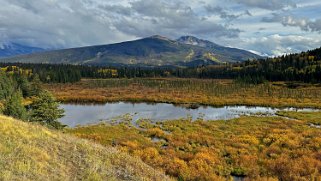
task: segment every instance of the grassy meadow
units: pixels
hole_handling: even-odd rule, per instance
[[[90,181],[109,180],[171,180],[167,176],[145,164],[139,158],[134,158],[111,147],[106,147],[56,131],[50,130],[42,126],[24,122],[0,115],[0,180],[6,181],[19,180],[86,180]]]
[[[163,79],[149,79],[145,78],[143,79],[84,79],[78,83],[56,84],[45,84],[44,87],[52,92],[56,96],[59,101],[66,102],[74,102],[78,103],[93,102],[123,101],[146,102],[165,102],[179,104],[185,104],[192,103],[216,106],[231,105],[265,106],[278,107],[310,107],[321,108],[321,84],[315,84],[294,83],[278,82],[271,82],[257,85],[238,83],[232,80],[211,80],[189,79],[179,79],[175,78]]]
[[[113,146],[118,149],[140,158],[146,163],[157,169],[165,171],[165,173],[181,180],[222,180],[231,179],[231,176],[245,177],[248,180],[281,180],[285,181],[302,180],[321,180],[321,129],[310,126],[310,123],[316,123],[316,120],[320,121],[321,112],[315,112],[312,117],[309,113],[288,112],[286,116],[296,119],[295,120],[278,117],[243,117],[226,121],[206,121],[198,120],[193,122],[185,119],[177,120],[170,120],[159,123],[153,123],[148,120],[140,120],[138,123],[138,128],[130,124],[129,118],[125,118],[120,124],[112,124],[106,123],[69,129],[66,132],[81,138],[85,138],[106,146]]]

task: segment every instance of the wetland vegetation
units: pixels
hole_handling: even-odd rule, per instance
[[[71,84],[45,84],[44,87],[52,92],[59,101],[66,102],[82,103],[91,102],[96,102],[101,103],[119,101],[146,102],[161,102],[179,104],[197,104],[217,106],[232,105],[262,106],[279,107],[310,107],[321,108],[321,84],[314,84],[287,82],[268,82],[258,85],[240,82],[234,80],[220,79],[189,79],[167,78],[149,78],[137,79],[84,79],[79,82]]]
[[[287,112],[286,115],[296,120],[274,117],[242,117],[226,121],[204,121],[200,119],[195,121],[189,119],[169,120],[162,122],[154,123],[149,120],[140,120],[138,128],[132,125],[129,117],[124,117],[122,122],[116,124],[106,123],[88,126],[83,126],[72,129],[67,129],[66,132],[81,138],[85,138],[107,146],[113,146],[127,153],[140,158],[146,163],[158,169],[165,171],[165,173],[181,180],[225,180],[233,176],[244,177],[248,180],[320,180],[321,160],[321,129],[311,127],[309,123],[320,124],[320,118],[321,112],[308,113],[304,112]],[[285,115],[285,113],[280,113],[280,115]]]

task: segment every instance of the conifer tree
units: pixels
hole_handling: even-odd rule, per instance
[[[11,116],[15,118],[23,120],[27,120],[28,117],[26,109],[23,105],[22,102],[22,95],[21,91],[16,91],[7,99],[5,103],[5,107],[3,113],[6,115]]]
[[[58,120],[59,118],[63,117],[64,110],[60,108],[59,109],[59,104],[51,94],[47,91],[41,91],[37,98],[36,99],[30,106],[30,120],[33,122],[38,122],[44,124],[48,126],[56,129],[60,129],[64,127]]]

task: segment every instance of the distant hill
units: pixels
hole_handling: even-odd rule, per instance
[[[3,57],[8,57],[20,55],[27,54],[35,53],[44,51],[44,49],[35,47],[31,47],[18,44],[14,43],[8,43],[0,45],[0,58]]]
[[[137,40],[113,44],[84,47],[50,51],[1,59],[2,62],[18,62],[41,63],[55,63],[76,64],[99,65],[122,65],[145,66],[193,66],[218,64],[226,62],[231,62],[244,61],[250,59],[261,58],[260,56],[243,50],[232,48],[227,48],[205,40],[201,40],[194,37],[182,37],[177,40],[173,40],[160,36],[154,36]]]
[[[100,145],[65,134],[51,130],[39,125],[24,122],[0,115],[0,161],[0,180],[63,180],[67,181],[78,180],[156,180],[171,180],[161,172],[155,170],[141,161],[140,159],[132,157],[111,147],[104,147]]]

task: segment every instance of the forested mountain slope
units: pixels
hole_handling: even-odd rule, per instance
[[[182,40],[182,38],[177,41],[156,35],[154,36],[137,40],[113,44],[75,48],[51,51],[2,59],[0,61],[3,62],[13,62],[36,63],[48,63],[57,64],[61,63],[68,64],[97,65],[104,66],[108,65],[119,66],[123,65],[130,66],[172,66],[193,67],[197,66],[219,64],[229,62],[234,62],[257,58],[261,58],[260,56],[243,50],[228,48],[220,46],[214,47],[207,47],[190,44]]]

